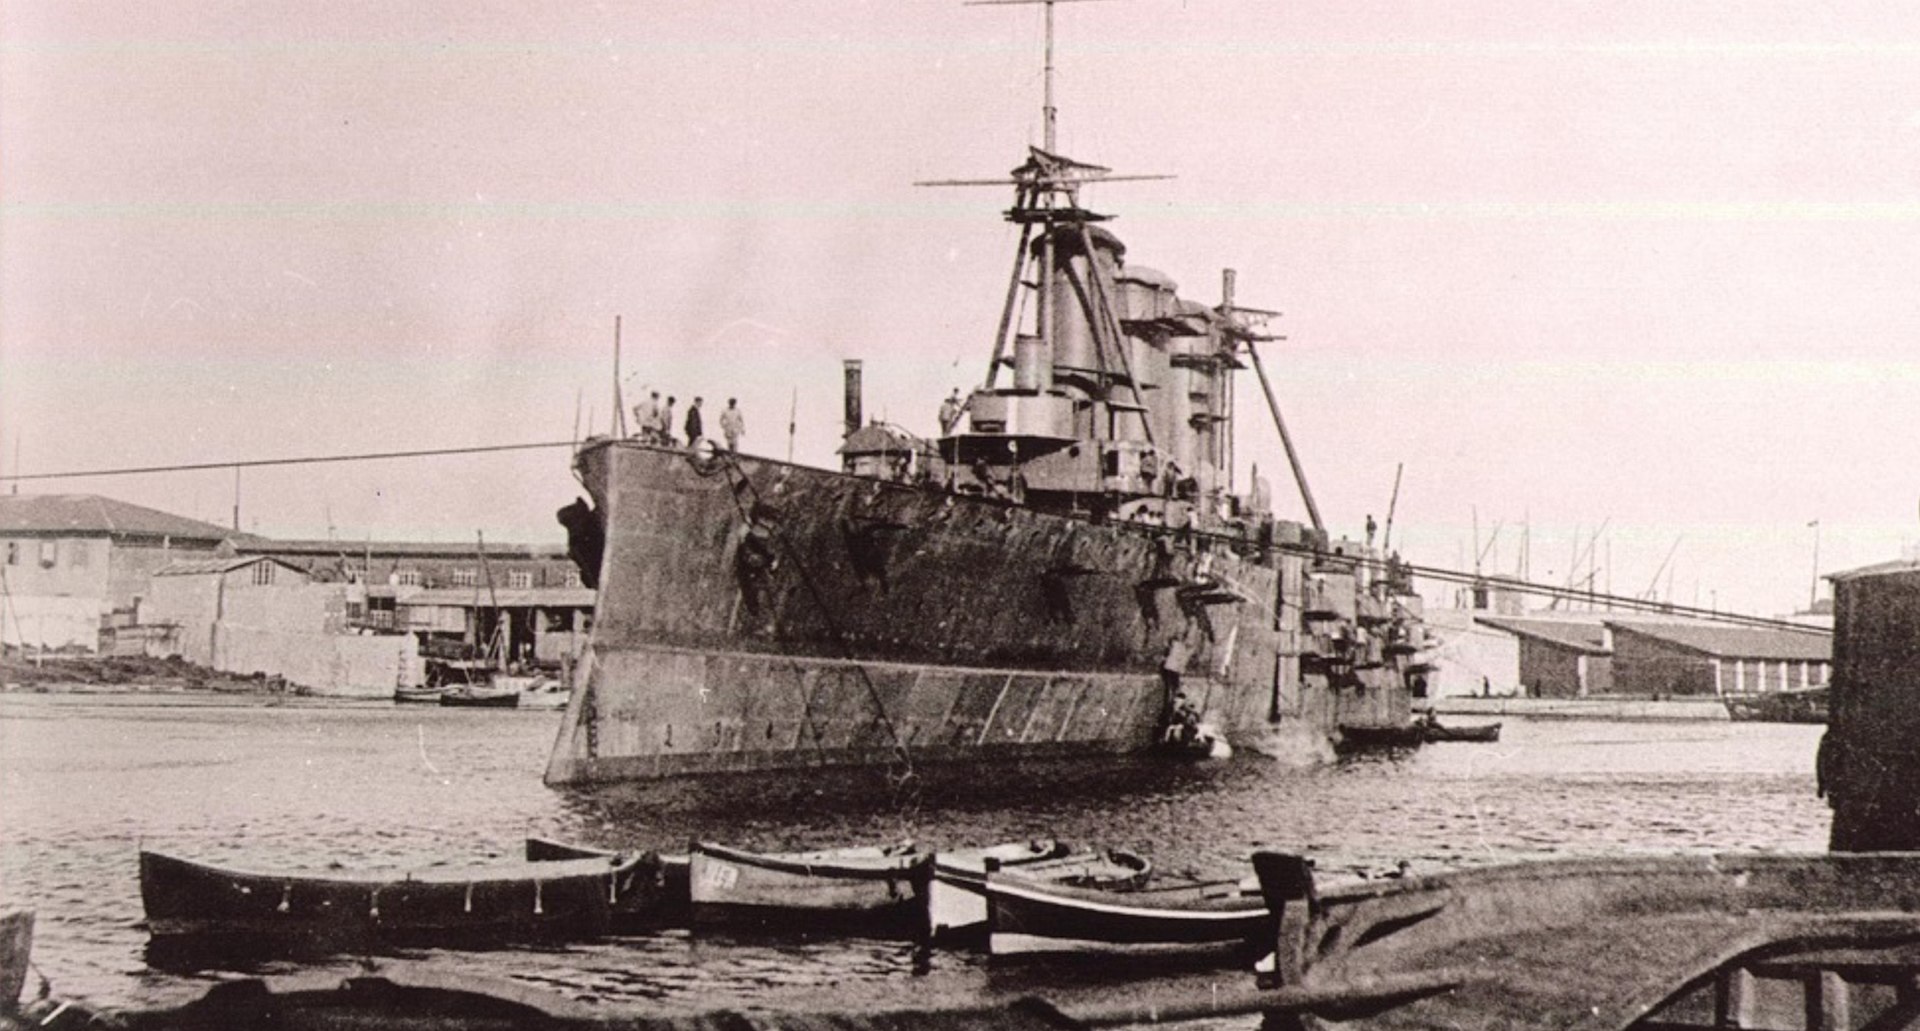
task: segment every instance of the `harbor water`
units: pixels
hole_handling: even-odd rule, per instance
[[[1443,869],[1554,856],[1824,850],[1829,812],[1815,796],[1812,769],[1820,726],[1714,722],[1506,721],[1498,744],[1447,744],[1298,770],[1249,754],[1223,762],[1140,761],[778,773],[725,781],[680,781],[587,790],[549,790],[540,779],[560,714],[141,695],[13,695],[0,697],[0,899],[38,910],[35,963],[60,993],[114,1006],[171,1004],[194,996],[213,979],[316,967],[236,960],[214,969],[156,969],[147,955],[135,861],[141,847],[253,868],[406,867],[515,858],[529,834],[607,847],[681,850],[694,838],[772,850],[913,839],[937,847],[1047,837],[1148,853],[1162,871],[1240,877],[1254,848],[1304,851],[1327,877]],[[542,986],[586,1002],[683,1010],[725,1006],[919,1006],[1034,994],[1067,974],[888,942],[720,940],[681,932],[485,952],[407,951],[398,958]],[[363,956],[320,961],[319,970],[364,971]]]

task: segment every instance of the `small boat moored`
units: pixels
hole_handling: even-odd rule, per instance
[[[1161,951],[1171,949],[1233,949],[1250,959],[1272,948],[1276,924],[1258,887],[1250,881],[1158,884],[1123,892],[1040,882],[1018,875],[990,874],[984,883],[989,912],[989,951],[995,955],[1038,952]]]
[[[817,931],[922,940],[928,935],[928,895],[934,856],[911,845],[850,848],[810,852],[765,854],[699,842],[692,847],[689,862],[689,894],[694,928]]]
[[[931,930],[936,941],[953,941],[986,933],[988,916],[985,883],[990,874],[1019,876],[1043,882],[1115,890],[1143,886],[1153,866],[1145,857],[1119,849],[1100,852],[1072,852],[1052,842],[1039,842],[1029,846],[1007,845],[939,852],[936,856],[929,900]],[[1054,845],[1052,855],[1040,852],[1041,845]]]
[[[625,898],[646,891],[659,877],[659,860],[651,854],[615,854],[551,862],[517,862],[479,866],[435,866],[407,871],[265,870],[224,866],[150,851],[140,852],[140,884],[149,933],[155,942],[216,942],[224,947],[246,942],[324,950],[374,944],[455,944],[473,941],[574,939],[607,933]]]
[[[453,707],[518,708],[521,698],[521,691],[515,686],[497,687],[485,685],[464,685],[446,689],[438,698],[439,705]]]
[[[1336,751],[1342,753],[1371,750],[1416,748],[1425,741],[1424,731],[1417,723],[1403,726],[1340,726]]]
[[[1469,726],[1448,726],[1440,724],[1437,720],[1429,719],[1421,724],[1423,743],[1468,742],[1493,743],[1499,740],[1502,724],[1498,722]]]
[[[685,854],[659,854],[656,877],[638,878],[634,888],[623,895],[615,907],[615,931],[625,932],[637,929],[685,928],[690,926],[689,857]],[[530,836],[525,842],[525,857],[529,863],[563,862],[597,858],[608,859],[620,855],[617,851]]]
[[[1818,687],[1782,690],[1774,692],[1745,695],[1730,695],[1722,699],[1731,719],[1737,721],[1777,722],[1790,723],[1827,723],[1829,719],[1829,707],[1831,688],[1823,685]]]
[[[1473,742],[1490,743],[1499,741],[1502,724],[1496,723],[1467,726],[1450,726],[1441,724],[1430,712],[1403,726],[1344,726],[1340,728],[1341,739],[1338,751],[1349,752],[1382,749],[1398,749],[1413,748],[1423,744],[1451,742]]]

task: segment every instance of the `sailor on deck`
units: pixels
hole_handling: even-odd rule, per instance
[[[659,422],[661,405],[659,392],[653,391],[650,396],[634,406],[635,431],[642,440],[650,443],[657,442],[657,427]]]
[[[739,439],[744,433],[744,420],[735,398],[729,398],[727,406],[721,414],[719,424],[726,443],[727,452],[737,452]]]
[[[702,398],[696,396],[686,414],[684,428],[689,448],[696,448],[703,435],[703,421],[701,411]]]
[[[956,387],[940,406],[938,417],[942,437],[951,435],[965,409],[965,405],[961,401]]]

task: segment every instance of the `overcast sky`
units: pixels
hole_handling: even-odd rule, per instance
[[[607,426],[614,315],[623,315],[627,384],[745,406],[748,450],[785,454],[787,411],[797,392],[798,458],[829,464],[838,438],[840,358],[866,359],[868,411],[927,433],[940,397],[982,377],[1015,238],[999,190],[914,188],[915,179],[1001,175],[1040,139],[1041,10],[931,0],[532,4],[460,3],[5,3],[0,28],[0,469],[31,472],[571,438],[576,421]],[[1139,263],[1170,273],[1192,300],[1217,301],[1221,268],[1237,268],[1242,303],[1284,310],[1268,360],[1320,506],[1336,531],[1385,517],[1397,462],[1406,467],[1393,534],[1413,561],[1470,566],[1475,512],[1488,563],[1512,572],[1522,524],[1530,525],[1536,579],[1565,579],[1576,545],[1605,520],[1600,587],[1642,593],[1667,555],[1674,599],[1771,614],[1806,602],[1815,556],[1826,571],[1892,558],[1920,535],[1920,10],[1905,4],[1119,0],[1058,8],[1060,148],[1074,158],[1177,179],[1103,186],[1089,192]],[[287,536],[557,539],[550,513],[575,495],[563,450],[507,456],[249,471],[242,480],[245,528]],[[22,489],[100,492],[224,523],[233,500],[231,472],[37,482]],[[1239,395],[1241,468],[1254,461],[1300,512],[1252,380]]]

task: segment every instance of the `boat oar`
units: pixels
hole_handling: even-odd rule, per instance
[[[1467,968],[1440,968],[1431,970],[1361,977],[1338,984],[1261,989],[1248,987],[1213,992],[1203,997],[1189,992],[1163,1001],[1059,1005],[1036,999],[1024,1004],[1049,1006],[1069,1020],[1088,1027],[1106,1027],[1188,1021],[1217,1017],[1291,1013],[1358,1014],[1379,1012],[1422,998],[1448,991],[1480,975]]]

